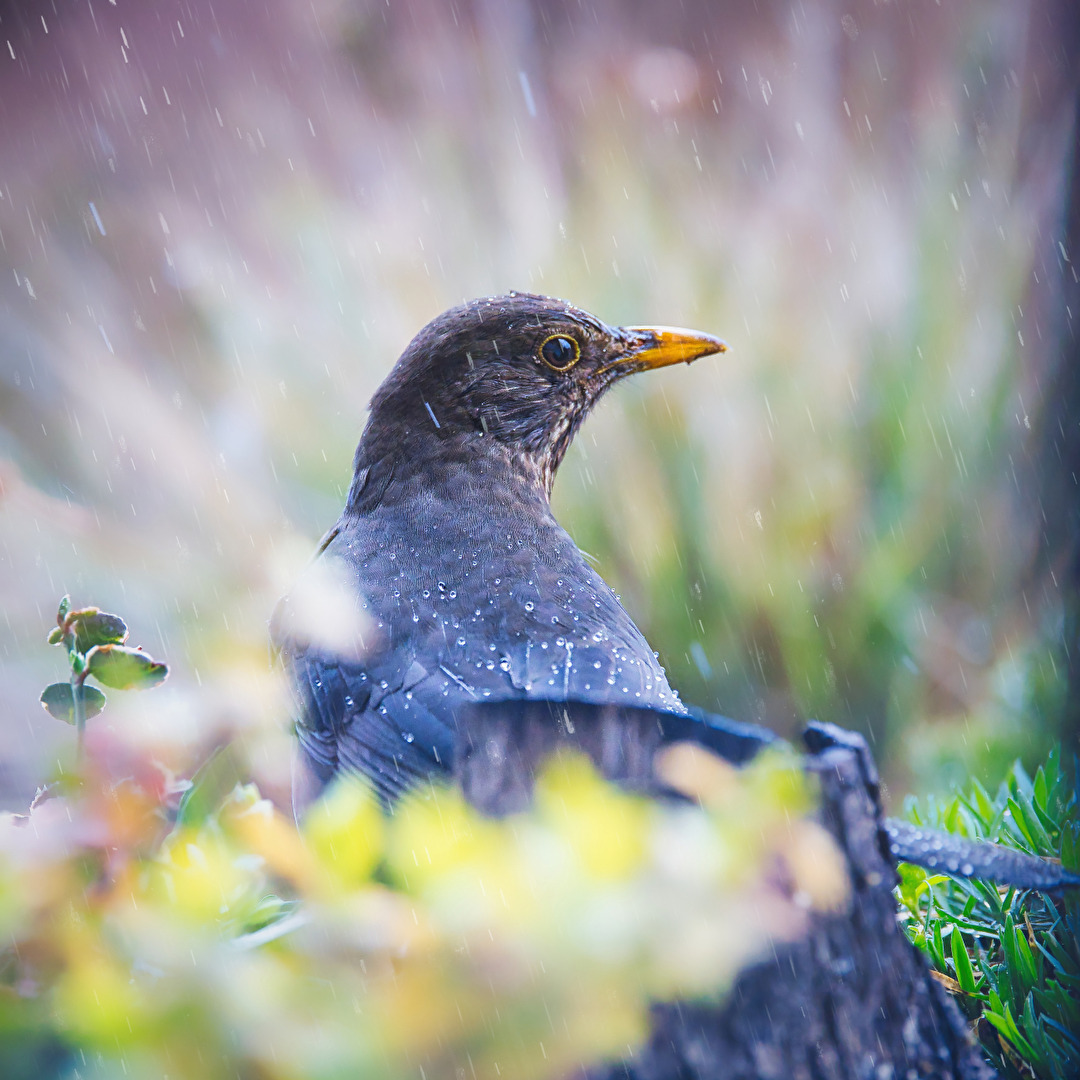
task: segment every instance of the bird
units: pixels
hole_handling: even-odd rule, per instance
[[[612,326],[565,301],[523,291],[468,301],[437,316],[416,335],[373,396],[353,463],[355,472],[339,519],[324,537],[310,567],[274,611],[270,633],[288,674],[296,704],[293,795],[298,814],[339,772],[361,774],[388,806],[419,783],[452,767],[455,711],[475,703],[541,699],[652,708],[673,716],[687,712],[648,641],[616,596],[553,515],[550,499],[556,472],[581,424],[602,396],[624,377],[726,351],[726,343],[711,334],[665,326]]]

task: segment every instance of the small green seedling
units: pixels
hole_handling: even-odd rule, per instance
[[[115,689],[147,689],[160,684],[168,674],[167,664],[156,661],[141,649],[127,647],[128,629],[123,619],[116,615],[103,612],[96,607],[73,609],[69,597],[65,595],[60,602],[55,626],[48,636],[48,644],[62,646],[67,650],[71,673],[69,681],[54,683],[45,688],[40,698],[43,707],[53,716],[75,726],[77,733],[77,753],[81,757],[86,721],[103,711],[106,695],[86,680],[91,677],[103,685]]]

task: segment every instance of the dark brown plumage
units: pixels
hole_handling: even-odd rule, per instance
[[[554,475],[579,426],[598,399],[615,381],[631,373],[723,351],[724,343],[707,335],[656,327],[612,328],[565,302],[523,293],[469,302],[436,318],[413,339],[375,395],[355,459],[355,474],[341,518],[327,536],[307,580],[279,606],[273,630],[297,692],[300,757],[297,797],[302,803],[341,768],[364,773],[388,801],[451,761],[454,708],[464,703],[538,697],[683,710],[651,648],[615,596],[552,516],[549,498]]]

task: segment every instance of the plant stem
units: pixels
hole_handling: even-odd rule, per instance
[[[82,693],[82,689],[85,676],[73,676],[71,680],[73,698],[74,716],[77,737],[76,746],[76,763],[81,764],[83,753],[83,747],[86,718]]]

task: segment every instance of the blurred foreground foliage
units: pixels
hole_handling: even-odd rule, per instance
[[[619,791],[600,779],[585,758],[559,754],[539,777],[533,809],[500,821],[482,818],[451,789],[428,789],[384,817],[363,783],[347,778],[335,784],[298,829],[249,783],[214,796],[228,770],[210,762],[190,784],[96,727],[70,793],[0,821],[0,932],[4,940],[0,994],[0,1072],[6,1077],[498,1077],[565,1076],[577,1063],[627,1055],[646,1034],[650,1000],[720,995],[743,963],[804,928],[809,911],[841,905],[847,892],[843,864],[827,833],[806,817],[814,800],[795,758],[771,753],[741,772],[687,745],[672,748],[662,763],[665,779],[691,798],[663,804]]]
[[[1072,889],[1057,896],[962,880],[903,864],[898,894],[908,915],[908,936],[925,952],[943,981],[975,1026],[991,1062],[1010,1080],[1067,1080],[1080,1072],[1080,895]],[[1032,779],[1019,762],[1014,764],[993,798],[977,780],[950,798],[908,803],[911,820],[972,838],[990,840],[1042,857],[1058,859],[1070,870],[1080,870],[1080,818],[1076,794],[1058,751],[1054,751]]]

